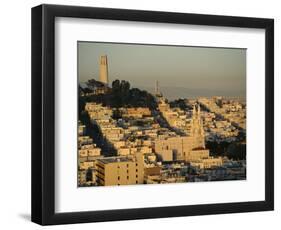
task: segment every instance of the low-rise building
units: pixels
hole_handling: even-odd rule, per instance
[[[203,158],[199,160],[195,160],[190,162],[191,165],[195,167],[197,167],[201,169],[207,169],[215,167],[219,167],[222,166],[223,163],[222,158],[218,157],[218,158],[207,157],[209,158]]]

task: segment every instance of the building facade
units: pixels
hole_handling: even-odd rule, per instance
[[[136,154],[135,156],[117,157],[109,157],[97,160],[96,167],[96,181],[98,185],[105,186],[122,185],[143,184],[144,180],[144,171],[143,158],[142,154]]]

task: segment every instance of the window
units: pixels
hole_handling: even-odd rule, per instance
[[[138,172],[138,169],[136,169],[136,172]]]
[[[129,176],[127,176],[127,181],[129,178]]]
[[[136,184],[138,184],[138,181],[136,181]]]
[[[118,180],[120,180],[120,176],[118,176]]]

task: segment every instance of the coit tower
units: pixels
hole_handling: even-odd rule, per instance
[[[104,83],[104,84],[108,85],[108,71],[107,56],[105,55],[103,56],[101,56],[100,59],[100,77],[99,75],[100,82]]]

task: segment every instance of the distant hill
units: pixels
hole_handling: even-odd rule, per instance
[[[235,91],[227,90],[223,90],[217,91],[219,90],[201,89],[194,89],[182,87],[165,86],[161,86],[160,90],[163,95],[163,96],[169,100],[174,100],[180,98],[188,98],[207,97],[216,96],[237,97],[245,97],[245,92],[241,90],[242,91],[238,93],[240,95],[237,95],[236,89]],[[139,86],[135,86],[140,89],[145,90],[153,94],[154,94],[154,87]]]

